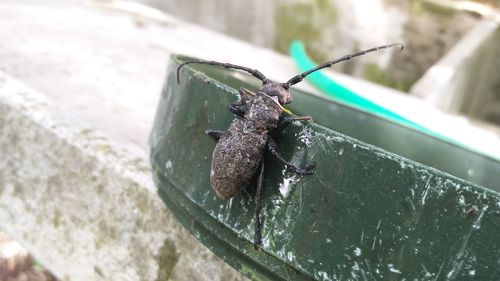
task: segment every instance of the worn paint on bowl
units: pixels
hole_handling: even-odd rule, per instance
[[[479,280],[499,279],[500,235],[500,195],[492,189],[498,190],[498,163],[423,134],[338,103],[296,91],[291,109],[296,113],[312,115],[317,123],[295,123],[276,137],[280,152],[287,158],[301,165],[316,161],[315,175],[296,178],[285,170],[284,166],[266,154],[266,167],[263,218],[263,250],[258,252],[253,249],[255,189],[253,185],[231,200],[221,202],[211,189],[209,177],[211,154],[216,142],[204,134],[204,129],[225,129],[234,117],[226,107],[237,99],[237,90],[241,85],[255,90],[256,82],[242,74],[207,66],[185,67],[181,72],[181,84],[176,83],[175,68],[186,58],[173,55],[151,135],[151,161],[160,196],[181,222],[204,244],[251,279],[302,280],[373,280],[462,280],[473,277]],[[476,170],[471,176],[468,169]]]

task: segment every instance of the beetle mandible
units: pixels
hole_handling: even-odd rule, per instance
[[[182,67],[188,64],[205,64],[245,71],[262,81],[262,85],[256,94],[244,88],[239,89],[240,99],[229,106],[229,110],[237,116],[226,130],[206,130],[206,134],[212,136],[217,142],[212,157],[210,176],[212,186],[218,197],[222,199],[228,199],[240,193],[241,190],[247,186],[258,172],[257,187],[255,200],[255,228],[254,243],[256,250],[261,244],[261,226],[260,213],[263,188],[264,163],[263,158],[264,152],[267,148],[274,156],[286,166],[287,170],[299,175],[309,175],[313,173],[314,163],[302,168],[285,160],[277,151],[276,142],[271,138],[270,133],[281,130],[294,121],[305,120],[312,120],[311,116],[283,116],[283,112],[289,112],[282,106],[292,102],[290,87],[300,82],[308,75],[321,69],[330,67],[335,64],[359,56],[382,49],[397,46],[403,49],[403,45],[395,43],[361,51],[324,63],[301,74],[295,76],[284,83],[277,83],[266,78],[260,71],[246,67],[227,63],[203,60],[190,60],[179,65],[177,69],[177,80],[179,84],[179,72]]]

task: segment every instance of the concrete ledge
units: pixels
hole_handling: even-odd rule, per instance
[[[31,251],[33,255],[63,280],[244,280],[242,276],[203,246],[186,231],[169,212],[159,198],[151,179],[149,164],[145,156],[135,152],[141,151],[131,145],[119,144],[68,118],[54,113],[44,96],[0,72],[0,226]]]
[[[410,91],[412,95],[418,96],[437,107],[449,113],[471,113],[484,110],[484,106],[478,107],[479,100],[484,97],[492,83],[495,83],[497,75],[496,70],[495,60],[497,53],[498,41],[497,37],[498,23],[484,19],[453,47],[450,52],[429,69],[421,79],[414,84]]]

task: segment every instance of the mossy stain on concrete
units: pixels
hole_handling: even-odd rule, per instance
[[[136,198],[136,205],[141,213],[145,213],[150,207],[150,200],[147,194],[141,193],[137,193]]]
[[[281,4],[277,6],[275,14],[276,34],[275,45],[275,49],[283,53],[288,53],[289,47],[292,41],[296,40],[300,40],[304,42],[312,59],[316,61],[326,61],[329,55],[322,49],[325,27],[330,27],[336,23],[338,17],[336,9],[330,1],[322,0],[315,0],[309,2],[287,3]]]
[[[24,191],[22,186],[20,184],[16,183],[14,183],[13,186],[13,195],[20,198],[20,199],[24,199],[25,197]]]
[[[60,210],[57,209],[54,211],[53,222],[54,227],[58,228],[61,224],[61,217],[62,215]]]
[[[156,281],[165,281],[169,280],[172,276],[173,270],[179,259],[180,253],[177,253],[176,245],[173,241],[167,238],[159,250],[158,259],[157,258],[158,264],[158,272]]]
[[[381,67],[376,64],[372,63],[368,63],[364,69],[364,78],[370,81],[405,92],[409,91],[409,90],[413,83],[410,81],[399,80],[392,77],[388,72],[384,71]]]
[[[411,5],[412,11],[418,14],[419,13],[431,13],[435,14],[439,16],[449,17],[453,16],[453,14],[457,12],[457,11],[446,6],[433,3],[424,1],[412,1]]]

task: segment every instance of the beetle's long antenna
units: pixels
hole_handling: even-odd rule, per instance
[[[300,82],[307,76],[312,73],[321,69],[330,67],[335,64],[344,61],[350,60],[351,58],[359,56],[382,49],[398,46],[401,50],[405,47],[399,43],[392,43],[394,44],[385,45],[365,50],[359,51],[355,53],[348,55],[332,61],[327,62],[314,68],[307,71],[299,75],[293,77],[285,83],[283,85],[284,88],[287,89],[291,86],[296,84]]]
[[[221,66],[227,69],[233,69],[242,70],[247,72],[251,74],[260,80],[265,84],[269,82],[269,78],[268,80],[260,71],[242,66],[232,64],[228,63],[223,63],[214,61],[198,60],[190,60],[192,61],[187,61],[179,65],[177,69],[177,81],[179,84],[179,72],[182,67],[188,64],[205,64],[212,65]]]

